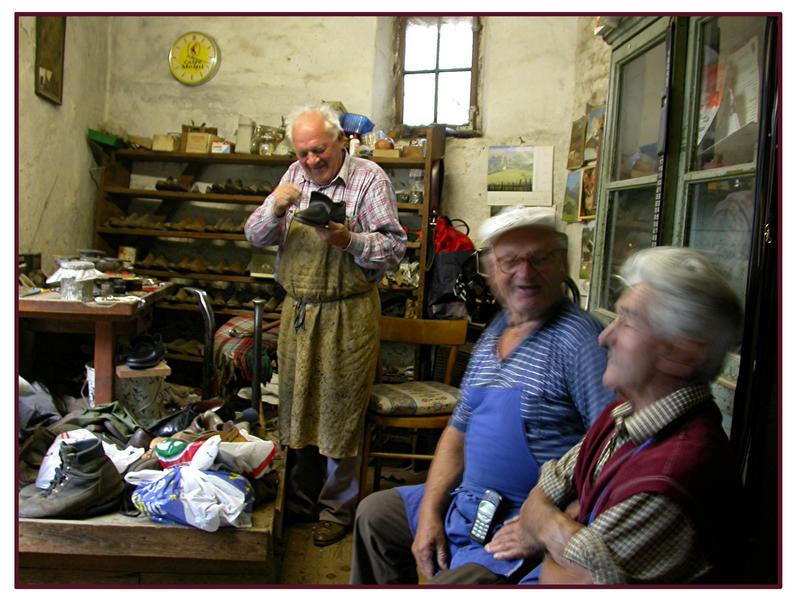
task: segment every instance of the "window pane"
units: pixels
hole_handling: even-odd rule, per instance
[[[697,184],[691,186],[689,196],[689,218],[688,245],[709,252],[717,258],[717,263],[744,305],[750,256],[751,237],[754,212],[753,177]]]
[[[436,68],[437,37],[438,37],[437,24],[438,19],[409,18],[406,26],[405,49],[405,60],[404,65],[405,71],[431,70]]]
[[[695,112],[696,137],[694,151],[693,169],[698,170],[745,163],[754,162],[757,146],[759,101],[761,80],[759,53],[762,46],[765,23],[763,18],[745,17],[720,17],[710,21],[703,26],[702,37],[703,44],[701,82],[702,91]]]
[[[466,124],[469,120],[469,113],[471,84],[471,71],[440,73],[437,107],[437,122],[442,124],[459,125]]]
[[[621,75],[621,93],[619,111],[619,123],[616,147],[616,157],[612,177],[616,180],[627,179],[655,174],[657,170],[657,145],[661,98],[664,89],[665,73],[665,46],[663,42],[624,66]]]
[[[404,80],[404,86],[403,123],[407,125],[428,125],[434,122],[435,74],[420,74],[418,75],[405,75]]]
[[[600,306],[613,312],[615,303],[623,291],[623,285],[619,277],[619,270],[626,258],[639,249],[650,247],[653,217],[655,206],[655,187],[628,190],[612,193],[609,198],[609,218],[605,244],[606,261],[602,286]]]
[[[472,44],[473,40],[472,23],[473,17],[444,17],[442,21],[440,32],[439,69],[460,68],[472,68]]]

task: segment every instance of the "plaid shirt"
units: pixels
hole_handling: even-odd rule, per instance
[[[387,174],[374,162],[345,154],[344,162],[337,176],[328,185],[320,186],[307,178],[300,163],[294,162],[281,179],[280,184],[289,183],[301,190],[301,197],[298,205],[292,206],[282,218],[273,217],[273,195],[268,196],[262,205],[251,214],[245,226],[245,237],[254,245],[260,247],[279,244],[277,260],[281,258],[282,246],[292,214],[309,206],[310,192],[315,190],[323,192],[335,202],[344,202],[351,232],[351,242],[345,250],[354,256],[355,263],[364,269],[369,280],[376,282],[380,280],[384,270],[397,266],[405,253],[406,245],[406,235],[399,223],[394,189]]]
[[[594,583],[603,584],[656,581],[690,581],[706,573],[711,566],[700,550],[698,534],[692,522],[679,506],[663,496],[643,493],[635,495],[599,514],[591,524],[579,530],[565,546],[564,557],[591,572]],[[604,449],[593,474],[595,480],[609,458],[628,440],[639,445],[694,407],[708,399],[710,393],[706,384],[681,388],[635,414],[631,404],[625,401],[612,411],[617,431]],[[538,487],[558,506],[563,508],[577,496],[573,480],[573,472],[581,446],[580,442],[559,459],[547,462],[542,467]]]

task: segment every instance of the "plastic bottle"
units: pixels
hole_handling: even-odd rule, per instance
[[[360,144],[358,136],[354,135],[351,135],[349,143],[349,152],[351,156],[357,156],[358,154]]]
[[[253,120],[244,116],[240,116],[238,126],[236,137],[236,153],[251,153],[251,144],[255,122]]]

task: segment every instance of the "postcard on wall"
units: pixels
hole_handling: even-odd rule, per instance
[[[583,158],[584,162],[597,160],[599,156],[599,150],[601,143],[604,124],[604,119],[605,105],[599,106],[587,106],[587,117],[585,139]]]
[[[552,180],[553,146],[490,146],[488,156],[487,187],[488,205],[509,205],[552,206]]]
[[[585,115],[573,122],[572,127],[568,157],[567,169],[577,169],[582,166],[584,159],[584,149],[586,129],[586,124],[587,120]]]
[[[40,96],[56,104],[62,104],[65,37],[66,27],[66,17],[60,16],[37,16],[36,21],[35,81],[35,93]]]
[[[596,218],[596,166],[591,167],[587,167],[582,170],[582,176],[579,209],[579,219],[583,220]]]
[[[562,210],[562,220],[569,223],[579,222],[579,205],[581,197],[582,170],[577,170],[568,172],[566,183],[565,195]]]

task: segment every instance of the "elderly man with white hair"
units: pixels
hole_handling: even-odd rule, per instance
[[[601,377],[606,365],[605,351],[596,343],[601,324],[564,297],[566,247],[553,227],[551,212],[537,208],[516,208],[486,220],[479,235],[490,250],[484,261],[492,290],[504,309],[483,332],[472,353],[456,409],[437,446],[426,483],[376,492],[361,501],[356,515],[351,582],[358,584],[417,583],[417,571],[433,584],[513,583],[526,572],[524,559],[498,560],[484,549],[485,539],[504,527],[503,522],[514,517],[538,478],[540,465],[559,456],[580,439],[613,396],[602,387]],[[488,489],[495,508],[493,516],[478,507]]]
[[[618,397],[591,427],[584,438],[561,458],[544,464],[539,481],[521,509],[521,517],[494,538],[487,547],[499,560],[544,555],[543,563],[523,579],[523,583],[557,584],[562,583],[734,583],[737,571],[737,553],[741,553],[736,524],[743,517],[739,509],[740,483],[731,446],[721,426],[721,415],[710,394],[709,383],[719,371],[726,353],[739,339],[742,314],[737,295],[705,256],[688,248],[656,247],[641,251],[628,259],[620,272],[628,287],[616,304],[617,319],[600,335],[600,343],[610,351],[603,381]],[[578,503],[578,511],[567,510]]]
[[[325,105],[298,109],[290,116],[287,132],[297,156],[275,189],[246,221],[245,236],[256,246],[278,245],[276,277],[287,293],[283,306],[278,344],[279,396],[279,429],[281,442],[290,448],[287,472],[287,507],[291,517],[318,522],[313,533],[314,544],[324,546],[342,540],[352,523],[358,492],[358,448],[379,348],[380,300],[377,287],[384,271],[400,263],[406,248],[406,235],[399,222],[394,188],[385,172],[375,162],[348,155],[344,149],[345,140],[337,114]]]

